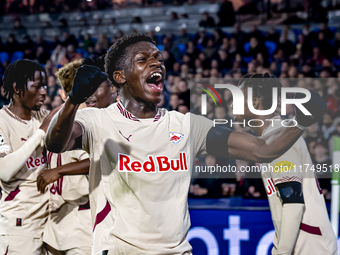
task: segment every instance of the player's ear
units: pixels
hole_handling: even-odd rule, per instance
[[[65,102],[67,97],[65,91],[63,89],[59,89],[58,91],[63,101]]]
[[[19,90],[16,85],[16,82],[14,82],[13,85],[13,90],[15,94],[19,94]]]
[[[124,73],[124,71],[116,71],[113,73],[113,77],[115,81],[119,84],[124,84],[126,83],[126,79]]]

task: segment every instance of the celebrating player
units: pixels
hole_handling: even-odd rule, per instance
[[[43,249],[42,234],[48,213],[47,208],[48,196],[44,195],[37,191],[36,185],[37,175],[45,166],[45,158],[43,155],[44,137],[50,120],[53,116],[54,112],[47,116],[48,111],[40,109],[44,102],[46,95],[46,72],[43,67],[30,60],[18,60],[9,65],[4,73],[3,84],[6,95],[10,100],[10,104],[3,107],[0,111],[0,175],[2,194],[2,198],[0,202],[0,254],[33,254],[40,255]]]
[[[157,105],[161,100],[165,75],[165,69],[161,53],[157,48],[151,38],[142,34],[134,34],[120,38],[114,43],[106,54],[105,67],[109,80],[119,89],[121,101],[104,109],[87,109],[77,112],[78,105],[86,100],[107,77],[96,67],[86,65],[79,68],[70,94],[63,107],[51,122],[46,139],[48,151],[59,152],[78,148],[82,148],[89,153],[91,162],[90,171],[97,171],[101,173],[100,192],[98,197],[97,212],[93,235],[94,254],[187,254],[191,254],[192,249],[186,238],[190,225],[187,200],[193,160],[196,155],[207,152],[218,156],[231,157],[262,162],[269,162],[280,156],[292,146],[303,132],[300,128],[283,128],[275,130],[267,137],[257,138],[249,134],[235,132],[223,127],[214,128],[211,120],[188,113],[184,115],[175,111],[168,112],[164,109],[158,109]],[[297,115],[297,120],[300,125],[308,126],[317,121],[310,118],[301,119]],[[324,113],[313,111],[319,117]],[[102,222],[109,218],[104,227]],[[322,100],[315,96],[312,100]]]
[[[337,254],[337,241],[333,231],[329,220],[324,198],[314,171],[307,170],[308,164],[310,168],[313,164],[304,139],[300,137],[296,143],[284,154],[268,164],[264,164],[266,171],[261,171],[263,182],[266,188],[275,229],[274,246],[271,254],[284,255],[297,254],[301,255],[318,254],[322,254],[333,255]],[[263,75],[257,74],[255,75],[247,75],[240,82],[240,89],[245,93],[248,87],[253,87],[253,105],[256,110],[264,110],[269,109],[272,104],[272,87],[280,88],[281,84],[267,74]],[[235,121],[248,121],[251,119],[261,119],[265,124],[260,127],[254,127],[253,129],[257,135],[262,136],[278,129],[281,125],[281,119],[279,116],[269,115],[256,115],[250,112],[247,104],[245,104],[245,115],[236,115]],[[275,168],[270,171],[270,166]],[[271,119],[273,121],[265,121]]]

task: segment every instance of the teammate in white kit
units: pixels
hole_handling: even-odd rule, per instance
[[[90,161],[82,158],[88,158],[87,153],[82,150],[76,150],[57,154],[49,152],[47,157],[49,164],[52,169],[42,171],[38,177],[38,184],[39,190],[44,191],[46,186],[50,183],[54,185],[49,189],[52,199],[50,199],[50,207],[62,202],[62,206],[57,205],[57,211],[50,214],[49,218],[46,225],[43,238],[44,242],[48,244],[48,249],[51,254],[90,254],[90,249],[92,241],[92,228],[90,218],[89,205],[95,206],[94,200],[88,203],[89,187],[88,177],[82,174],[88,174]],[[77,70],[84,63],[95,62],[104,70],[104,62],[100,58],[96,59],[75,60],[57,71],[56,75],[63,89],[60,93],[64,102],[72,87],[74,78]],[[105,80],[92,96],[88,98],[84,104],[89,107],[103,108],[107,107],[116,101],[117,95],[116,89]]]
[[[71,93],[64,106],[55,117],[49,127],[46,143],[49,151],[60,152],[81,147],[89,153],[91,162],[90,172],[97,172],[101,175],[93,240],[94,249],[92,254],[125,254],[130,255],[139,254],[191,254],[192,248],[186,238],[190,223],[187,200],[193,160],[197,154],[207,153],[256,161],[271,161],[284,153],[298,138],[303,133],[300,128],[278,129],[269,135],[276,138],[275,142],[267,142],[268,137],[257,138],[249,134],[234,132],[226,128],[212,128],[212,121],[200,116],[196,116],[189,113],[184,115],[175,111],[169,111],[157,107],[162,95],[165,71],[162,55],[150,37],[140,34],[133,34],[119,39],[111,47],[106,56],[105,68],[110,82],[119,89],[121,101],[105,109],[87,109],[77,112],[78,105],[86,100],[106,77],[98,68],[91,66],[82,66],[78,70]],[[302,124],[308,125],[313,123],[306,121]]]
[[[0,254],[26,254],[30,255],[34,254],[38,255],[43,252],[42,234],[48,213],[47,208],[48,196],[38,192],[36,184],[37,176],[45,166],[46,159],[43,155],[44,137],[53,112],[47,117],[48,111],[40,109],[44,102],[46,95],[46,72],[44,68],[35,62],[28,60],[18,60],[9,65],[6,70],[3,77],[5,94],[10,100],[10,104],[3,107],[0,111],[0,180],[2,196],[0,203]]]
[[[314,171],[310,170],[313,164],[304,139],[300,137],[296,143],[283,155],[271,162],[263,165],[261,173],[262,177],[267,193],[273,221],[275,229],[274,246],[272,250],[272,254],[279,255],[289,255],[293,254],[302,255],[318,254],[327,255],[337,255],[337,240],[333,231],[329,220],[324,198]],[[281,84],[267,74],[265,75],[257,74],[255,75],[247,75],[240,82],[240,89],[245,93],[248,87],[253,87],[253,105],[256,110],[265,110],[270,108],[272,104],[272,87],[280,88]],[[236,115],[235,121],[248,121],[251,119],[261,119],[265,124],[261,127],[252,128],[258,136],[262,136],[276,130],[281,127],[281,117],[273,115],[256,115],[250,112],[247,104],[245,102],[245,115]],[[265,121],[269,119],[273,121]]]
[[[47,184],[52,183],[49,187],[48,191],[49,197],[49,215],[44,229],[43,240],[49,255],[91,255],[92,229],[89,196],[89,185],[88,176],[81,173],[88,172],[90,163],[89,163],[87,151],[79,150],[75,150],[58,154],[47,151],[47,161],[50,169],[43,170],[39,175],[37,179],[38,190],[44,192]],[[82,60],[77,60],[64,66],[55,74],[60,82],[62,88],[59,92],[64,102],[68,94],[72,89],[73,79],[67,79],[74,73],[73,78],[78,67],[82,65]],[[69,176],[64,176],[70,172],[74,175]]]

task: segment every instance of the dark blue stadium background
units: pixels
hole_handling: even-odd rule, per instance
[[[340,137],[340,0],[325,1],[289,0],[268,1],[188,0],[168,0],[164,1],[152,0],[89,0],[85,1],[71,0],[8,0],[0,2],[0,79],[8,64],[18,59],[25,58],[32,59],[44,66],[48,75],[48,96],[43,107],[47,109],[52,109],[60,105],[62,101],[58,91],[60,87],[54,74],[63,65],[75,59],[95,55],[103,55],[114,42],[125,34],[144,32],[153,37],[162,52],[167,70],[164,98],[158,106],[184,113],[195,110],[190,108],[190,94],[189,79],[208,78],[213,82],[221,78],[239,78],[249,73],[269,73],[280,78],[338,78],[327,84],[314,84],[309,88],[319,93],[328,104],[328,112],[320,122],[308,128],[304,135],[314,164],[332,164],[332,137]],[[261,238],[273,229],[270,213],[262,180],[245,181],[246,177],[239,179],[235,177],[222,183],[217,180],[193,179],[189,196],[200,201],[200,205],[189,200],[192,227],[188,235],[195,255],[216,255],[220,254],[237,255],[270,255],[271,245],[266,252],[256,253]],[[210,118],[231,119],[230,105],[232,100],[228,94],[220,95],[227,109],[211,110],[208,114]],[[217,209],[204,199],[218,198],[223,200],[240,199],[244,201],[241,207],[236,209],[225,206]],[[326,202],[331,199],[331,187],[329,179],[322,179],[321,184]],[[225,165],[230,164],[237,167],[253,163],[230,160],[226,162],[219,162],[219,158],[211,157],[209,161]],[[228,233],[233,237],[244,239],[231,246],[230,240],[224,237],[224,233]],[[0,89],[0,108],[9,102]],[[250,203],[253,208],[256,204],[263,209],[245,210]],[[210,246],[216,244],[218,248],[207,251],[207,242]],[[295,114],[291,107],[286,117],[290,118]],[[203,166],[208,164],[205,158],[199,158]],[[241,132],[251,132],[246,128],[237,128]]]

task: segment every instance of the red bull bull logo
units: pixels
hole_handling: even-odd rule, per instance
[[[183,134],[175,132],[170,132],[169,134],[169,138],[170,142],[174,145],[176,145],[181,142],[184,136]]]

